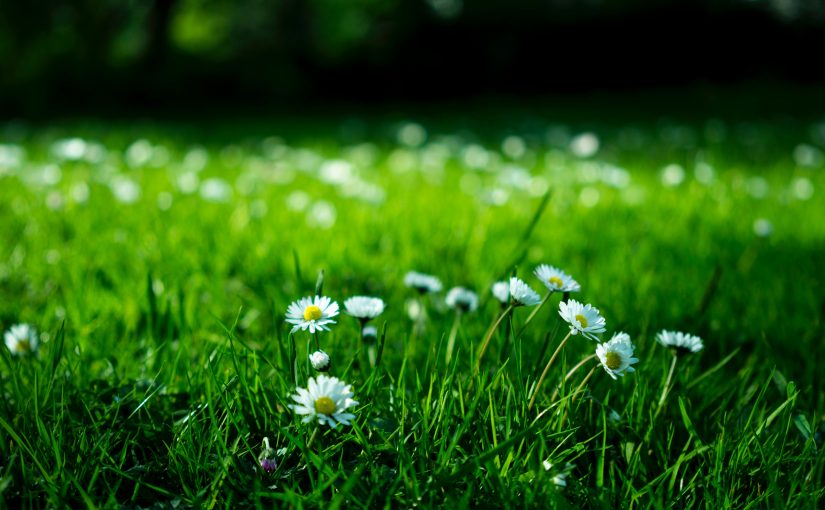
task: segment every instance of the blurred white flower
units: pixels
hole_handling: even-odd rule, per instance
[[[385,305],[384,301],[379,298],[367,296],[353,296],[344,301],[344,306],[348,314],[365,322],[378,316],[384,311]]]
[[[22,323],[12,326],[9,330],[5,332],[4,338],[6,346],[12,354],[21,355],[32,353],[38,349],[39,343],[36,331],[33,327],[28,324]]]
[[[429,293],[441,291],[443,287],[441,282],[437,277],[430,275],[413,271],[409,271],[404,278],[404,282],[405,286],[413,288],[417,290],[421,293]]]
[[[510,286],[509,282],[505,281],[499,281],[492,284],[491,291],[495,298],[502,303],[505,304],[509,303],[510,297]]]
[[[329,370],[331,361],[330,357],[327,353],[322,350],[317,350],[309,355],[310,362],[313,368],[317,371],[321,372],[325,372]]]
[[[479,299],[476,293],[463,287],[453,287],[448,292],[445,298],[445,302],[449,308],[460,310],[463,312],[474,312],[478,307]]]
[[[657,340],[662,346],[673,348],[682,353],[695,353],[701,351],[704,346],[702,340],[697,336],[681,332],[674,331],[662,330],[657,335]]]

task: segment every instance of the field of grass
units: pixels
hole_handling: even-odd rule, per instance
[[[39,331],[40,348],[25,356],[0,348],[0,507],[141,508],[385,508],[472,507],[565,508],[816,508],[822,502],[825,387],[819,361],[825,358],[825,123],[805,120],[576,123],[534,117],[507,122],[362,120],[214,125],[110,122],[0,125],[0,330],[25,322]],[[333,360],[330,374],[352,385],[357,404],[351,426],[304,424],[290,408],[292,394],[316,374],[306,359],[314,341],[308,332],[291,333],[284,316],[290,303],[315,291],[340,303],[352,295],[378,295],[388,306],[378,319],[375,367],[367,361],[357,320],[342,313],[318,341]],[[503,308],[490,292],[491,284],[515,274],[544,296],[546,289],[531,273],[542,262],[562,268],[582,284],[572,298],[597,306],[607,321],[605,340],[624,330],[635,343],[636,371],[614,380],[591,358],[564,381],[571,368],[594,352],[597,343],[580,335],[570,337],[529,406],[538,376],[568,329],[557,312],[561,295],[553,295],[528,322],[535,308],[519,307],[499,324],[477,371],[480,345]],[[456,318],[441,292],[421,297],[402,282],[410,269],[436,275],[447,289],[460,285],[479,292],[480,308]],[[705,349],[675,359],[655,338],[662,329],[690,332],[703,338]],[[265,436],[277,468],[267,473],[258,464]],[[455,355],[446,361],[446,344],[455,332]]]

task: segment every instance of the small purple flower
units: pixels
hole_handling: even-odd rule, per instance
[[[267,474],[270,474],[277,469],[276,450],[270,447],[268,436],[263,438],[263,449],[258,459],[261,467]]]
[[[277,468],[277,463],[275,459],[266,458],[262,458],[260,461],[261,468],[268,474],[274,472]]]

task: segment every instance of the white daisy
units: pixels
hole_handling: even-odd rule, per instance
[[[327,353],[322,350],[317,350],[309,355],[309,359],[311,364],[314,369],[320,372],[324,372],[328,371],[331,363],[330,357]]]
[[[704,347],[702,339],[697,336],[681,332],[662,330],[657,335],[657,341],[661,344],[666,347],[674,348],[678,351],[684,353],[695,353],[701,351]]]
[[[308,389],[296,388],[297,394],[290,396],[298,405],[293,404],[288,406],[298,414],[304,416],[302,423],[308,423],[316,419],[320,425],[326,424],[335,429],[338,424],[349,425],[351,420],[355,418],[354,414],[344,411],[359,404],[351,398],[354,396],[351,386],[344,383],[338,379],[321,374],[308,380]]]
[[[335,324],[335,321],[331,319],[339,314],[339,305],[328,297],[316,296],[314,298],[310,297],[305,297],[289,305],[286,316],[286,322],[293,324],[292,332],[309,329],[310,333],[314,333],[317,331],[329,331],[328,324]]]
[[[405,286],[414,288],[423,294],[424,293],[437,292],[441,291],[443,287],[441,282],[438,278],[434,276],[413,271],[409,271],[404,278]]]
[[[511,277],[509,281],[509,292],[512,303],[515,306],[533,306],[539,304],[541,301],[541,297],[523,281],[516,277]]]
[[[35,352],[39,345],[37,334],[34,328],[26,323],[13,325],[4,335],[5,343],[8,349],[15,355],[22,355]]]
[[[474,312],[478,307],[479,299],[476,293],[463,287],[453,287],[447,294],[445,301],[448,307],[455,309],[459,309],[464,312]]]
[[[571,334],[575,335],[579,333],[593,340],[597,340],[595,334],[604,332],[606,321],[600,314],[598,309],[589,304],[584,305],[573,299],[569,299],[568,302],[561,301],[559,305],[559,315],[569,324]]]
[[[552,292],[579,292],[581,289],[580,284],[562,270],[546,264],[542,264],[537,267],[534,272],[535,276]]]
[[[504,304],[509,303],[510,297],[510,284],[506,281],[498,281],[493,284],[491,290],[492,293],[497,300]]]
[[[348,314],[365,322],[378,316],[384,311],[385,305],[383,300],[379,298],[366,296],[355,296],[347,299],[344,303],[345,308]]]
[[[639,361],[637,358],[633,357],[634,347],[628,334],[620,332],[614,334],[612,338],[607,342],[599,344],[596,349],[596,354],[606,372],[615,380],[619,376],[623,376],[625,372],[634,372],[635,370],[631,365]]]

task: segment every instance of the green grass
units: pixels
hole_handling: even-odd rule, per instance
[[[0,348],[0,505],[10,508],[69,507],[74,508],[415,507],[636,508],[816,508],[822,501],[825,386],[818,363],[824,356],[825,179],[822,164],[798,165],[792,156],[797,145],[822,143],[820,126],[800,121],[706,123],[570,124],[568,135],[593,130],[602,142],[597,155],[581,160],[568,152],[563,128],[548,132],[546,121],[528,120],[478,132],[439,119],[431,122],[424,147],[402,148],[394,140],[397,124],[385,121],[283,124],[176,125],[75,123],[50,126],[5,125],[0,167],[0,329],[22,321],[34,325],[46,339],[36,356],[17,357]],[[532,410],[528,408],[530,390],[564,332],[553,297],[522,331],[529,312],[521,308],[497,330],[476,376],[473,368],[483,336],[501,310],[488,291],[494,281],[515,273],[537,290],[544,288],[530,273],[539,262],[561,266],[583,284],[579,299],[596,305],[607,319],[608,332],[626,330],[636,343],[637,372],[614,381],[599,367],[579,393],[575,391],[594,362],[577,371],[552,399],[564,373],[594,350],[596,343],[574,336],[554,364]],[[308,447],[315,425],[303,425],[287,406],[296,386],[306,386],[308,333],[290,334],[283,316],[290,301],[312,294],[323,269],[323,292],[339,302],[356,293],[381,296],[389,306],[376,323],[384,331],[378,367],[359,365],[359,328],[347,315],[319,339],[333,359],[332,374],[352,384],[359,404],[353,426],[322,430]],[[482,296],[479,311],[462,317],[452,364],[445,364],[445,348],[454,317],[438,296],[426,299],[429,322],[417,336],[405,308],[414,295],[401,281],[411,268],[438,275],[446,284],[472,287]],[[179,189],[187,152],[198,144],[209,154],[197,178],[222,177],[235,189],[227,202],[210,202]],[[679,359],[666,400],[658,407],[673,356],[654,341],[659,329],[687,330],[704,338],[705,350]],[[347,159],[369,185],[367,200],[352,196],[352,188],[319,181],[319,168],[325,159]],[[90,161],[65,161],[53,152],[53,141],[70,136],[99,141],[108,153]],[[276,473],[264,474],[256,464],[264,436],[281,452]],[[472,142],[496,152],[480,170],[469,168],[462,153]],[[109,188],[124,177],[139,185],[136,203],[118,202]],[[140,137],[167,151],[148,163],[128,166],[124,152],[140,161]],[[513,132],[522,136],[528,152],[514,159],[500,154],[502,139]],[[674,187],[663,186],[661,169],[681,164],[685,180]],[[698,160],[714,167],[713,181],[699,182],[694,171]],[[321,213],[335,209],[335,223],[299,208],[302,200]],[[755,220],[767,219],[774,229],[768,237],[754,234]],[[563,489],[552,480],[567,463],[572,464]]]

